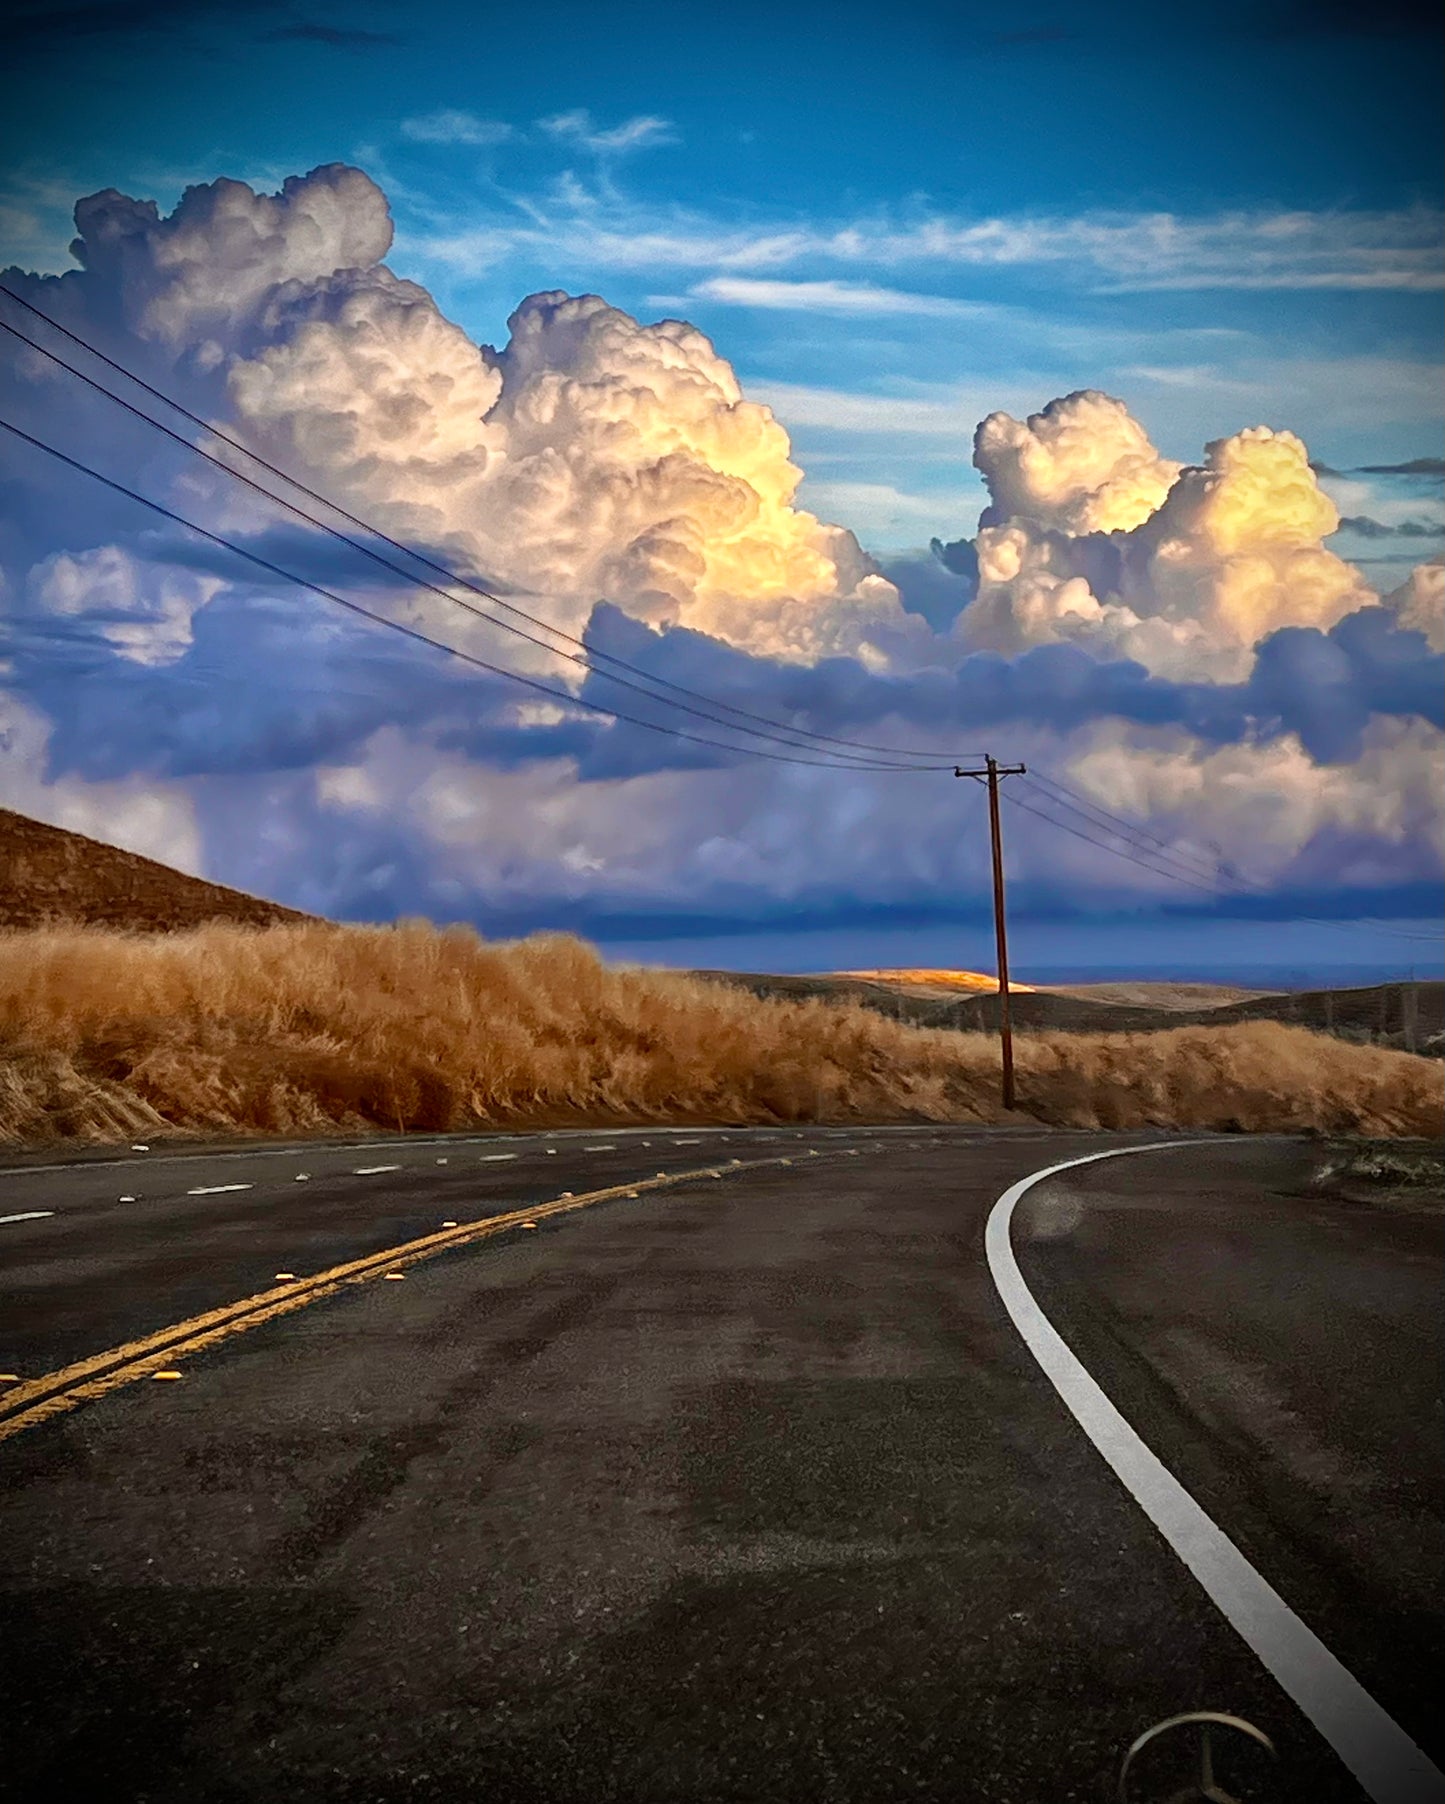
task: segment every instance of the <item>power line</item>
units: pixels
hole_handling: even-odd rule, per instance
[[[1015,1089],[1005,897],[1005,878],[999,803],[999,779],[1012,775],[1025,776],[1026,765],[1001,766],[993,756],[986,756],[984,770],[954,769],[955,778],[967,777],[985,782],[988,792],[1001,1051],[1001,1100],[1005,1110],[1012,1110],[1015,1103]]]
[[[466,663],[592,713],[705,746],[777,762],[873,772],[942,771],[948,766],[922,762],[939,754],[873,745],[776,721],[656,675],[536,617],[392,537],[285,472],[85,340],[2,283],[0,292],[58,333],[212,437],[362,531],[448,580],[579,651],[567,652],[423,579],[206,451],[12,325],[0,320],[1,328],[143,422],[296,517],[334,537],[415,588],[424,589],[481,620],[651,701],[749,738],[768,740],[794,753],[820,750],[820,758],[764,752],[753,746],[724,742],[630,715],[496,665],[359,605],[256,555],[109,478],[0,419],[7,430],[116,491],[284,579]],[[1266,887],[1175,845],[1041,772],[1023,779],[1049,803],[1135,849],[1127,852],[1009,795],[1010,804],[1084,841],[1152,872],[1218,897],[1268,893]],[[1380,932],[1432,944],[1434,938],[1375,923]],[[701,709],[653,692],[659,688],[703,704]],[[737,726],[705,710],[714,708],[755,726]],[[631,673],[637,682],[598,666],[605,663]],[[1338,928],[1342,923],[1298,916],[1315,924]],[[1236,886],[1233,892],[1218,887],[1221,878]]]
[[[1155,875],[1186,884],[1218,900],[1261,899],[1269,893],[1262,888],[1251,890],[1228,890],[1163,864],[1153,862],[1121,847],[1045,812],[1016,796],[1004,792],[1006,801],[1052,826],[1068,833],[1086,843],[1126,860]],[[1439,944],[1437,935],[1418,934],[1372,919],[1369,923],[1378,933],[1413,943]],[[1330,929],[1357,931],[1357,924],[1304,915],[1293,915],[1293,919]],[[1077,810],[1073,810],[1079,818],[1088,819]]]
[[[1005,794],[1005,799],[1012,806],[1028,813],[1058,829],[1069,833],[1084,842],[1111,853],[1149,871],[1156,876],[1163,876],[1189,885],[1217,898],[1222,898],[1224,892],[1200,879],[1185,876],[1175,871],[1150,863],[1117,845],[1113,845],[1065,821],[1059,820],[1015,796]]]
[[[1150,831],[1141,824],[1113,812],[1099,803],[1040,771],[1035,770],[1030,777],[1030,787],[1041,788],[1049,801],[1093,820],[1107,831],[1112,831],[1142,846],[1147,844],[1199,875],[1216,880],[1222,877],[1245,884],[1250,880],[1224,870],[1222,862],[1210,860],[1204,853],[1196,854]]]
[[[316,594],[360,616],[489,673],[521,685],[567,705],[688,742],[735,754],[778,762],[834,770],[870,769],[882,773],[905,773],[952,770],[952,765],[863,765],[770,752],[756,746],[724,742],[622,712],[490,662],[382,615],[276,564],[189,519],[91,467],[0,417],[0,428],[120,494],[274,575]]]
[[[1134,831],[1131,824],[1101,808],[1097,810],[1083,800],[1075,804],[1064,795],[1051,793],[1056,786],[1040,774],[1031,773],[1026,780],[1028,788],[1037,792],[1044,802],[1074,815],[1099,830],[1130,845],[1144,857],[1175,868],[1183,880],[1205,883],[1211,889],[1216,888],[1226,876],[1221,867],[1173,846],[1141,827]]]
[[[614,665],[644,682],[756,724],[755,735],[785,745],[806,742],[904,760],[935,757],[934,753],[874,745],[786,724],[671,681],[597,648],[509,602],[396,539],[285,472],[85,340],[2,283],[0,292],[90,355],[201,429],[288,485],[396,551],[580,651],[581,657],[548,644],[396,565],[380,553],[273,492],[156,419],[14,326],[0,320],[0,327],[136,417],[234,478],[418,587],[425,588],[474,615],[621,686],[723,726],[730,723],[681,703],[670,703],[599,665]],[[983,755],[970,751],[958,757]]]
[[[1139,841],[1149,841],[1180,866],[1189,882],[1200,876],[1234,886],[1217,892],[1222,895],[1263,898],[1274,893],[1268,884],[1224,867],[1222,861],[1211,866],[1201,857],[1193,863],[1194,855],[1174,847],[1140,825],[1080,796],[1076,805],[1068,799],[1078,794],[1067,785],[1036,771],[1025,779],[1031,787],[1040,788],[1049,802],[1092,822],[1118,837],[1132,838],[1132,843],[1148,857],[1164,857],[1149,851]],[[1360,917],[1380,933],[1418,943],[1439,944],[1439,936],[1391,926],[1375,917]],[[1338,929],[1344,925],[1338,921],[1302,914],[1291,917],[1310,924]],[[1098,820],[1100,816],[1120,826],[1115,829]]]
[[[733,726],[730,721],[657,695],[636,682],[595,667],[588,656],[561,650],[521,628],[497,618],[403,569],[379,553],[272,492],[151,417],[4,321],[0,321],[0,328],[29,345],[162,434],[307,523],[326,532],[398,576],[411,587],[424,589],[462,608],[475,617],[527,641],[552,656],[562,658],[643,697],[732,730],[800,750],[814,749],[808,744],[764,730]],[[834,756],[868,769],[878,768],[878,760],[841,751]]]

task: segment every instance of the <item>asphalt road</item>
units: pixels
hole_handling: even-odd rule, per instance
[[[406,1267],[406,1280],[353,1286],[179,1361],[179,1382],[139,1381],[0,1442],[0,1797],[188,1804],[754,1800],[986,1800],[998,1804],[1106,1798],[1122,1746],[1151,1721],[1198,1706],[1243,1714],[1278,1742],[1277,1799],[1358,1800],[1362,1792],[1158,1535],[1068,1414],[1003,1311],[983,1257],[983,1223],[1002,1190],[1039,1166],[1145,1137],[968,1130],[712,1132],[692,1128],[126,1157],[0,1172],[0,1223],[0,1370],[23,1381],[270,1287],[462,1223],[668,1172],[727,1170],[521,1226]],[[1438,1762],[1445,1516],[1438,1312],[1444,1264],[1438,1198],[1410,1209],[1323,1200],[1303,1187],[1318,1151],[1291,1141],[1222,1139],[1065,1173],[1028,1193],[1013,1239],[1026,1281],[1074,1351],[1142,1437],[1380,1704]]]

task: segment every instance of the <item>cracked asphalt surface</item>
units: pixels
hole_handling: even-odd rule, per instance
[[[1278,1742],[1277,1799],[1356,1800],[1364,1796],[1155,1532],[1056,1398],[998,1303],[983,1256],[983,1221],[1003,1188],[1042,1165],[1150,1137],[998,1130],[647,1130],[130,1155],[0,1172],[0,1214],[52,1213],[0,1226],[0,1370],[29,1377],[224,1302],[463,1220],[667,1171],[782,1154],[795,1162],[612,1201],[433,1258],[406,1276],[334,1296],[184,1361],[181,1383],[138,1383],[0,1444],[0,1797],[26,1804],[67,1794],[164,1804],[769,1800],[1103,1800],[1124,1744],[1156,1719],[1198,1706],[1240,1713]],[[1432,1690],[1445,1654],[1439,1199],[1400,1210],[1332,1200],[1307,1188],[1318,1150],[1298,1140],[1221,1138],[1051,1178],[1020,1205],[1014,1240],[1024,1276],[1065,1338],[1146,1441],[1371,1693],[1438,1762],[1444,1754]]]

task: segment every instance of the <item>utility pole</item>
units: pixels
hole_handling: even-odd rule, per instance
[[[1005,906],[1004,877],[998,792],[999,778],[1026,774],[1026,765],[1002,766],[991,756],[986,756],[984,771],[955,768],[955,777],[967,777],[986,782],[988,786],[996,940],[1002,1064],[1002,1102],[1006,1110],[1014,1108],[1015,1096]]]

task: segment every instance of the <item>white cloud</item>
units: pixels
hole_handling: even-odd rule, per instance
[[[1370,839],[1445,853],[1445,814],[1438,805],[1438,780],[1445,733],[1421,720],[1381,720],[1369,726],[1360,758],[1352,764],[1320,767],[1292,734],[1263,745],[1241,744],[1217,747],[1157,730],[1127,734],[1114,724],[1092,728],[1080,737],[1070,762],[1070,782],[1119,814],[1169,827],[1199,850],[1222,849],[1234,856],[1247,879],[1268,884],[1286,876],[1317,835],[1334,828],[1360,837],[1363,859],[1377,859]],[[1345,882],[1378,881],[1379,870],[1338,871]]]
[[[1105,293],[1154,288],[1394,288],[1413,290],[1445,286],[1440,260],[1442,215],[1424,206],[1390,211],[1288,212],[1230,212],[1213,215],[1099,213],[1076,216],[958,220],[940,216],[898,231],[864,229],[856,233],[856,252],[880,263],[927,261],[996,267],[1071,262],[1090,266],[1108,280]],[[855,235],[845,231],[835,237],[840,256],[855,245]]]
[[[974,441],[974,464],[985,474],[996,510],[1005,518],[1021,516],[1074,535],[1133,529],[1158,509],[1180,471],[1180,465],[1161,457],[1123,403],[1096,391],[1079,391],[1020,421],[1003,411],[993,412],[979,424]]]
[[[171,215],[161,216],[153,203],[139,202],[110,189],[77,202],[75,212],[83,265],[94,286],[113,289],[131,328],[142,337],[177,345],[235,332],[259,304],[287,283],[324,283],[339,271],[376,265],[392,246],[392,224],[385,196],[361,171],[335,163],[286,181],[278,194],[259,194],[243,182],[227,179],[188,188]]]
[[[0,805],[60,827],[165,863],[196,876],[206,875],[201,833],[194,799],[181,784],[158,782],[142,772],[116,781],[95,782],[73,777],[54,778],[49,769],[52,726],[45,716],[18,696],[0,688]]]
[[[400,126],[401,135],[414,142],[430,144],[475,146],[482,147],[500,144],[513,136],[513,126],[504,122],[487,119],[462,110],[442,109],[428,114],[403,120]]]
[[[31,607],[38,614],[98,623],[100,635],[127,661],[151,667],[175,663],[192,643],[192,618],[223,588],[220,579],[137,558],[122,546],[109,545],[74,554],[59,552],[33,567],[27,580]]]
[[[553,137],[578,143],[596,154],[614,154],[677,141],[672,121],[654,115],[637,115],[609,129],[596,128],[587,109],[577,109],[538,120],[539,127]]]
[[[910,315],[928,317],[968,318],[978,321],[998,318],[1005,310],[944,296],[909,292],[868,284],[832,280],[795,282],[734,277],[717,277],[696,284],[688,291],[691,298],[762,309],[855,317]]]
[[[536,293],[519,304],[501,349],[478,344],[419,286],[383,266],[391,228],[384,196],[360,172],[331,168],[261,196],[234,182],[193,189],[173,215],[110,193],[82,206],[86,266],[64,283],[30,281],[27,293],[249,442],[367,519],[486,577],[569,632],[600,631],[706,691],[839,731],[916,745],[1017,716],[989,709],[1016,687],[1032,724],[1009,727],[1010,751],[1078,775],[1146,818],[1189,820],[1269,877],[1332,831],[1355,836],[1384,871],[1423,869],[1441,819],[1430,778],[1441,740],[1424,727],[1368,726],[1360,767],[1322,767],[1253,717],[1223,749],[1175,726],[1066,730],[1071,688],[1089,696],[1134,678],[1094,664],[1127,655],[1158,673],[1232,681],[1248,671],[1259,636],[1285,624],[1327,627],[1354,609],[1438,634],[1441,583],[1427,570],[1381,610],[1355,570],[1322,547],[1336,517],[1293,433],[1252,427],[1210,444],[1201,466],[1181,472],[1117,400],[1085,392],[1029,417],[1042,388],[911,385],[893,396],[784,384],[745,386],[708,338],[682,320],[645,324],[594,296]],[[557,746],[587,744],[546,705],[508,707],[375,632],[365,642],[368,708],[339,721],[345,689],[318,665],[316,719],[306,716],[306,651],[283,674],[274,646],[313,648],[333,618],[319,602],[267,598],[263,585],[213,604],[208,582],[167,565],[165,546],[44,498],[32,459],[14,464],[22,562],[6,601],[93,620],[117,654],[73,701],[50,669],[37,686],[69,720],[49,747],[32,730],[14,805],[70,823],[148,820],[159,855],[194,862],[183,813],[163,787],[48,782],[43,757],[91,758],[103,720],[144,718],[151,767],[207,772],[194,785],[235,839],[237,813],[254,821],[256,871],[290,852],[292,892],[323,908],[368,889],[326,869],[392,869],[436,895],[631,900],[812,896],[844,886],[886,903],[985,879],[979,842],[959,850],[957,786],[810,770],[658,770],[613,777],[656,756],[625,731],[583,753],[586,784]],[[980,533],[981,588],[953,636],[933,634],[834,519],[915,540],[962,507],[850,469],[803,492],[788,428],[902,439],[907,453],[961,456],[983,416],[980,461],[1000,517]],[[545,657],[429,599],[408,617],[516,670],[550,667]],[[59,390],[17,364],[0,375],[31,417],[56,407]],[[1063,842],[1037,823],[1017,835],[1022,868],[1055,874]],[[1009,672],[967,653],[1065,647]],[[158,457],[142,474],[159,499],[177,493],[175,464]],[[497,770],[482,749],[499,721],[519,767]],[[186,481],[182,512],[228,492],[210,476]],[[1024,254],[1023,240],[983,235],[977,254]],[[271,600],[271,638],[245,609]],[[233,790],[205,789],[218,769],[239,772]],[[228,714],[204,685],[231,681]],[[191,618],[202,607],[199,649],[186,654]]]
[[[1074,285],[1089,291],[1130,292],[1154,289],[1356,289],[1418,291],[1445,286],[1441,257],[1445,219],[1429,207],[1326,212],[1128,213],[970,217],[944,214],[901,220],[882,212],[850,220],[757,223],[744,226],[681,206],[660,207],[611,191],[590,196],[586,208],[540,204],[541,217],[503,229],[518,252],[546,250],[605,269],[749,271],[810,267],[808,280],[842,280],[860,265],[880,269],[1072,270]],[[597,134],[584,114],[571,114],[545,123],[555,136],[598,149],[661,141],[666,123],[649,118]],[[414,250],[444,263],[464,261],[472,223],[455,230],[432,232],[412,241]]]
[[[1445,559],[1436,558],[1415,568],[1403,584],[1385,598],[1385,605],[1391,608],[1402,627],[1423,632],[1432,651],[1445,652]]]
[[[1176,680],[1242,681],[1249,675],[1258,641],[1283,626],[1331,627],[1345,615],[1378,601],[1357,570],[1322,545],[1339,524],[1338,510],[1320,487],[1302,441],[1290,432],[1255,426],[1208,445],[1204,465],[1184,469],[1161,458],[1121,402],[1088,390],[1055,401],[1024,423],[996,413],[979,425],[974,456],[994,503],[977,537],[979,592],[958,623],[965,643],[1011,654],[1040,643],[1071,642],[1108,657],[1127,657]]]

